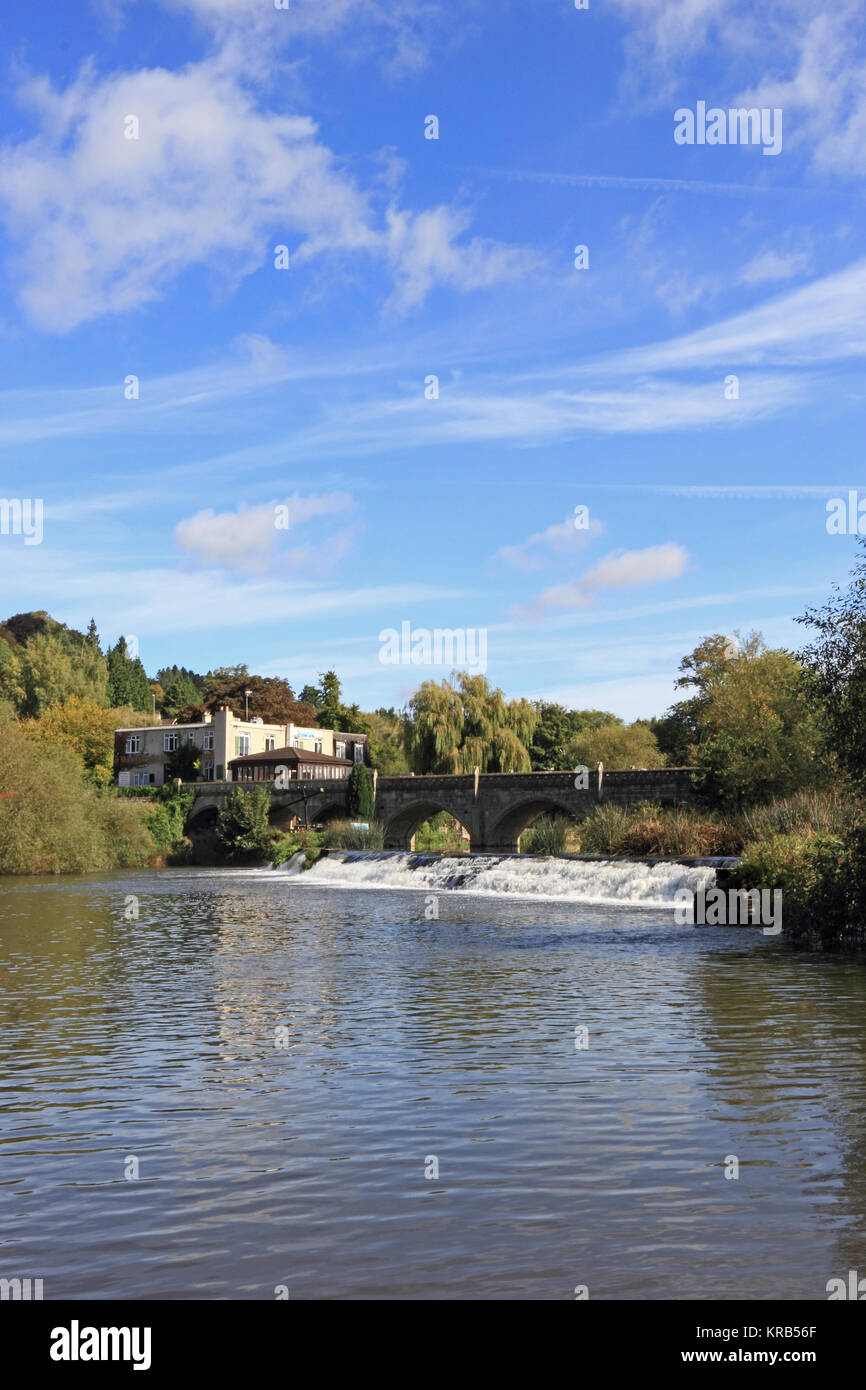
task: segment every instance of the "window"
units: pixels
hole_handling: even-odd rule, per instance
[[[141,752],[141,735],[128,735],[125,742],[125,754],[137,754]]]
[[[137,787],[149,785],[152,775],[145,772],[137,771],[133,773],[133,785]]]
[[[203,750],[213,750],[214,746],[214,736],[212,731],[204,732],[203,739]]]
[[[353,746],[354,763],[359,764],[364,763],[364,744],[357,742]]]
[[[269,734],[265,739],[265,751],[270,751],[274,750],[276,745],[275,736]]]
[[[292,747],[297,749],[301,749],[301,740],[297,737],[292,740]]]
[[[314,751],[318,753],[323,753],[323,744],[321,739],[314,739]]]
[[[335,757],[345,759],[346,755],[346,745],[345,741],[336,742],[335,749]]]
[[[177,750],[178,746],[178,736],[176,732],[164,733],[164,752],[172,752]]]
[[[235,756],[245,756],[249,755],[250,749],[250,738],[249,734],[236,735],[235,742]]]

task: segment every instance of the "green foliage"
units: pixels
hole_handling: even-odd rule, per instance
[[[623,722],[611,713],[595,710],[570,710],[556,703],[536,702],[537,721],[528,750],[530,757],[532,770],[567,770],[575,765],[570,759],[570,744],[579,735],[602,725],[619,725]]]
[[[138,657],[132,658],[129,652],[125,637],[121,636],[114,647],[109,647],[107,652],[108,676],[108,702],[115,706],[130,705],[134,710],[152,713],[153,702],[149,683],[143,665]]]
[[[185,825],[194,805],[195,793],[190,789],[179,789],[171,784],[156,788],[152,803],[153,807],[148,816],[148,825],[154,842],[158,850],[167,853],[177,853],[185,843]]]
[[[114,780],[115,729],[139,722],[155,722],[154,717],[141,714],[129,708],[104,708],[92,699],[71,694],[64,702],[50,705],[39,720],[24,720],[20,726],[27,735],[44,743],[48,748],[63,747],[71,749],[80,759],[87,777],[97,785],[107,787]]]
[[[491,686],[485,676],[460,673],[454,685],[448,681],[423,683],[413,697],[404,721],[405,745],[411,768],[417,773],[468,773],[477,765],[484,772],[530,771],[530,760],[527,748],[537,722],[537,711],[527,700],[506,701],[502,691]]]
[[[84,872],[142,866],[153,859],[155,847],[147,825],[147,805],[116,796],[113,791],[99,792],[86,778],[81,761],[70,747],[50,746],[27,735],[17,723],[9,705],[0,707],[0,794],[0,873],[19,874]]]
[[[265,723],[280,724],[307,724],[315,721],[315,712],[308,706],[295,699],[291,684],[280,678],[249,675],[246,666],[217,668],[204,677],[204,694],[189,703],[195,704],[197,699],[205,709],[214,712],[220,705],[227,704],[242,717],[247,707],[246,690],[251,692],[248,702],[249,714],[263,719]]]
[[[410,770],[404,744],[402,718],[393,710],[378,710],[365,716],[369,732],[369,755],[372,766],[383,776],[407,774]]]
[[[624,857],[700,857],[732,853],[731,845],[737,841],[737,831],[720,816],[701,812],[689,807],[662,808],[651,802],[628,808],[602,804],[579,826],[581,852]]]
[[[470,849],[469,842],[463,839],[459,823],[446,810],[435,814],[419,826],[415,833],[415,848],[417,852],[432,853],[440,853],[450,856],[468,853]]]
[[[353,768],[349,778],[348,793],[348,809],[352,818],[361,821],[372,821],[375,811],[372,775],[368,767],[357,763]]]
[[[53,704],[62,703],[74,696],[90,700],[101,706],[106,706],[107,669],[105,660],[96,648],[81,637],[77,642],[67,636],[46,631],[35,634],[18,652],[18,681],[22,695],[16,707],[21,715],[38,718]],[[118,704],[128,703],[122,700]]]
[[[824,833],[809,836],[772,834],[749,846],[730,880],[732,887],[782,889],[782,930],[795,944],[822,949],[866,946],[866,824],[860,821],[842,836]]]
[[[353,825],[348,821],[338,821],[334,820],[321,834],[321,844],[323,848],[350,850],[382,850],[384,842],[384,828],[373,820],[367,829]]]
[[[185,782],[191,782],[196,780],[201,769],[201,755],[198,749],[186,742],[180,742],[177,748],[165,759],[170,779],[178,778]]]
[[[304,869],[311,867],[321,855],[323,833],[305,829],[279,835],[271,846],[270,855],[273,867],[278,867],[301,850],[305,856]]]
[[[271,840],[269,817],[271,797],[267,787],[255,787],[247,790],[235,786],[217,815],[216,839],[229,858],[263,858]]]
[[[627,726],[618,720],[585,728],[568,743],[566,765],[570,767],[585,766],[592,771],[600,761],[607,770],[630,768],[647,769],[660,768],[666,765],[665,757],[658,747],[655,737],[646,721],[637,721]]]
[[[566,854],[568,844],[570,824],[566,817],[550,816],[543,816],[528,830],[521,837],[521,851],[537,855],[553,856]]]
[[[866,539],[858,538],[860,553],[856,558],[847,589],[834,588],[831,598],[821,609],[809,608],[797,621],[816,631],[816,639],[798,655],[808,674],[808,692],[822,704],[825,718],[825,740],[835,760],[852,781],[862,789],[866,784]]]

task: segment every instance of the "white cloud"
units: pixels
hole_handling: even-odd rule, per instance
[[[274,246],[287,244],[295,266],[322,255],[364,255],[390,267],[396,286],[391,304],[402,309],[418,306],[435,284],[475,290],[524,273],[533,262],[522,253],[479,238],[457,244],[467,225],[466,213],[445,207],[415,213],[392,206],[382,218],[372,200],[321,141],[313,119],[260,110],[225,53],[175,72],[152,69],[100,78],[87,67],[66,90],[56,90],[45,77],[29,81],[19,94],[35,115],[40,133],[0,151],[0,210],[19,249],[12,262],[25,313],[40,327],[61,333],[105,314],[132,311],[159,298],[173,279],[191,266],[205,266],[231,282],[264,267],[269,274],[288,273],[274,270]],[[126,117],[138,118],[139,139],[125,139]]]
[[[528,610],[523,610],[523,616],[539,618],[551,611],[584,607],[599,593],[615,589],[645,587],[677,578],[684,572],[688,558],[685,550],[673,541],[636,551],[613,553],[605,557],[582,576],[567,583],[549,588],[535,598]],[[521,610],[515,610],[515,616],[521,616]]]
[[[562,522],[553,524],[541,532],[535,533],[519,544],[502,546],[495,554],[508,566],[526,573],[541,569],[554,558],[571,555],[586,546],[591,538],[601,534],[604,529],[602,523],[594,518],[590,518],[588,528],[578,529],[575,525],[576,517],[572,515]]]
[[[298,574],[310,577],[327,575],[348,554],[358,527],[345,527],[312,543],[281,548],[278,542],[309,520],[340,514],[353,507],[352,498],[343,492],[302,497],[296,494],[282,502],[273,502],[254,507],[241,505],[237,511],[217,513],[212,509],[203,510],[177,524],[174,534],[175,545],[202,564],[253,574],[264,574],[276,570],[284,574]]]
[[[811,260],[811,255],[808,251],[792,252],[784,254],[772,249],[766,249],[755,256],[739,271],[738,282],[745,284],[759,284],[774,281],[789,279],[807,270]]]

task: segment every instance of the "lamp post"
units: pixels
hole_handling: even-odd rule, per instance
[[[245,701],[245,722],[249,722],[249,699],[253,693],[251,690],[247,689],[244,691]]]

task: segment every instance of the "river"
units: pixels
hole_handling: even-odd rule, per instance
[[[800,954],[756,929],[677,927],[667,902],[677,887],[707,880],[708,869],[489,861],[471,867],[384,855],[379,861],[328,860],[309,872],[184,869],[60,879],[3,880],[0,890],[0,1046],[3,1096],[0,1153],[0,1277],[43,1278],[45,1298],[291,1299],[572,1299],[585,1286],[591,1299],[824,1299],[827,1280],[866,1265],[866,967],[856,960]]]

